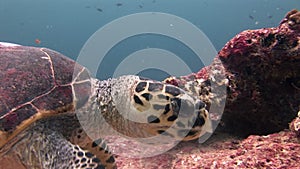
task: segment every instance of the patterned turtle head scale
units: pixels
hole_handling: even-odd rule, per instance
[[[123,76],[116,78],[119,82],[112,86],[112,92],[113,100],[119,113],[126,119],[139,123],[152,124],[148,131],[154,135],[163,134],[168,135],[178,140],[192,140],[198,138],[207,132],[212,132],[212,128],[208,113],[205,108],[205,103],[200,100],[193,97],[183,90],[175,86],[152,80],[132,75],[133,76]]]

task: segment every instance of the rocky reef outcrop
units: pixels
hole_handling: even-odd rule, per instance
[[[287,128],[289,123],[296,117],[300,107],[300,11],[294,10],[289,12],[281,22],[279,26],[274,28],[266,28],[255,30],[246,30],[238,34],[223,47],[214,60],[212,64],[202,69],[198,72],[187,76],[177,78],[173,76],[165,81],[183,88],[189,91],[194,91],[190,93],[207,103],[208,107],[213,104],[227,100],[221,122],[223,126],[219,124],[219,128],[242,136],[247,136],[250,134],[267,134],[280,131]],[[218,91],[222,85],[227,87],[226,98],[221,98],[225,94]]]
[[[206,168],[299,168],[300,154],[300,116],[299,112],[300,104],[300,11],[292,10],[287,14],[278,27],[253,30],[245,30],[234,37],[221,49],[211,65],[204,68],[198,72],[182,77],[172,77],[165,80],[165,82],[187,89],[195,96],[206,102],[208,110],[212,104],[220,104],[225,102],[224,113],[213,116],[215,121],[221,120],[216,131],[208,141],[203,144],[193,141],[181,143],[173,149],[158,156],[141,159],[118,157],[117,161],[119,168],[145,168],[150,169],[165,168],[191,169]],[[224,87],[227,94],[220,93],[218,89]],[[216,84],[214,88],[212,83]]]

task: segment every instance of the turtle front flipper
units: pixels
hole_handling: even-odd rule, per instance
[[[82,169],[84,168],[89,169],[87,168],[98,169],[105,169],[106,167],[102,164],[100,159],[95,155],[92,153],[88,151],[86,151],[82,149],[77,145],[72,145],[73,147],[73,156],[71,160],[70,161],[70,168]]]
[[[23,136],[22,139],[17,142],[16,143],[11,150],[7,152],[12,157],[17,157],[20,162],[27,168],[32,168],[63,169],[69,168],[72,169],[82,169],[86,168],[97,169],[104,169],[105,167],[101,163],[100,159],[98,158],[92,153],[88,151],[84,150],[78,145],[73,144],[67,140],[66,140],[64,136],[57,132],[49,129],[44,128],[42,132],[31,131],[31,132],[20,134]]]
[[[72,132],[70,139],[70,142],[74,144],[78,145],[84,149],[87,150],[92,153],[99,159],[100,159],[101,163],[105,168],[110,169],[115,169],[117,168],[115,162],[115,160],[112,154],[108,148],[108,147],[103,139],[98,139],[94,141],[86,134],[84,130],[80,127]]]

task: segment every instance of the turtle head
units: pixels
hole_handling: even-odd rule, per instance
[[[205,103],[198,99],[196,99],[183,90],[175,86],[156,81],[135,76],[124,76],[119,78],[118,82],[126,82],[121,85],[119,84],[112,88],[112,96],[118,111],[124,118],[137,123],[143,123],[148,125],[147,132],[153,135],[158,135],[160,134],[169,136],[178,140],[192,140],[200,137],[207,132],[212,132],[212,127],[206,107]]]

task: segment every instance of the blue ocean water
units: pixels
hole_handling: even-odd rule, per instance
[[[156,12],[172,14],[184,19],[191,23],[201,30],[209,39],[217,51],[221,49],[223,45],[235,35],[240,32],[247,29],[256,29],[266,27],[275,27],[289,10],[296,8],[300,9],[300,0],[288,0],[284,1],[276,0],[184,0],[50,0],[0,0],[0,41],[16,43],[24,45],[45,47],[56,50],[69,57],[76,60],[82,48],[86,42],[95,32],[116,19],[132,14],[144,12]],[[150,48],[157,48],[166,50],[172,52],[186,62],[190,69],[194,72],[198,71],[203,65],[194,52],[185,44],[173,38],[154,34],[144,34],[135,36],[122,40],[109,51],[100,65],[101,69],[97,75],[98,78],[103,79],[111,77],[121,61],[129,55],[140,50]],[[138,74],[160,80],[173,73],[155,68],[144,69]],[[118,31],[122,32],[125,28],[120,27]],[[145,26],[151,27],[151,23]],[[36,43],[38,39],[41,43]],[[109,40],[107,37],[104,42]]]

